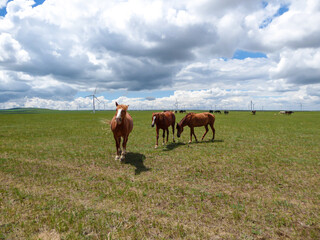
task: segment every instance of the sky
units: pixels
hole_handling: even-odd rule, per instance
[[[89,0],[43,0],[39,1],[25,0],[0,0],[0,109],[23,107],[34,107],[65,110],[79,110],[92,109],[92,93],[97,97],[96,109],[115,109],[115,100],[120,104],[130,104],[129,109],[183,109],[246,110],[251,109],[251,100],[255,110],[320,110],[320,23],[320,0],[241,0],[182,0],[178,1],[160,0]]]

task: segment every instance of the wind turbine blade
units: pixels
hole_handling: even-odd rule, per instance
[[[101,103],[101,101],[96,97],[95,97],[98,102]]]
[[[97,88],[96,86],[94,93],[95,96],[97,89]]]

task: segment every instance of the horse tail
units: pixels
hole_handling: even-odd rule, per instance
[[[214,115],[210,113],[208,114],[209,118],[210,125],[212,122],[212,125],[214,125],[215,119],[215,115]]]
[[[173,112],[172,115],[173,125],[175,125],[176,120],[175,115]]]

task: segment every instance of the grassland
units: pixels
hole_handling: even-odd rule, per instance
[[[228,115],[216,115],[216,142],[209,141],[187,144],[189,137],[189,128],[185,130],[177,143],[172,143],[171,131],[168,145],[154,149],[155,129],[151,128],[151,111],[130,111],[134,121],[134,129],[129,139],[126,164],[115,161],[115,144],[108,123],[114,113],[110,111],[92,113],[81,111],[77,112],[42,112],[38,114],[0,114],[0,239],[320,239],[320,112],[297,112],[290,116],[280,115],[274,112],[259,112],[254,116],[247,112],[232,112]],[[196,134],[200,140],[205,128],[197,128]],[[210,131],[204,140],[209,140],[212,136]],[[177,114],[178,121],[184,114]]]

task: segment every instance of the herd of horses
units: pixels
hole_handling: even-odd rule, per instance
[[[175,127],[175,123],[176,125],[178,139],[186,126],[190,127],[190,138],[189,143],[193,142],[192,141],[192,135],[197,142],[197,138],[194,132],[194,127],[198,127],[205,126],[205,132],[202,137],[202,141],[209,130],[209,125],[213,133],[212,137],[212,141],[214,141],[215,135],[215,127],[214,129],[215,116],[209,112],[199,113],[189,113],[178,123],[176,124],[175,113],[168,111],[164,112],[158,112],[152,114],[152,122],[151,126],[154,127],[156,124],[156,143],[155,148],[158,148],[159,130],[162,129],[163,131],[163,144],[168,143],[169,133],[169,127],[172,127],[173,142],[175,142],[174,135]],[[116,112],[114,116],[111,121],[111,128],[116,144],[116,155],[115,159],[121,161],[125,160],[126,151],[126,147],[129,135],[133,128],[133,119],[127,111],[129,105],[121,105],[116,102]],[[122,144],[122,150],[121,147],[121,138],[123,139]],[[165,139],[165,133],[167,133],[166,142]]]
[[[168,143],[169,133],[169,127],[172,127],[173,142],[175,142],[174,134],[175,130],[175,124],[177,131],[177,136],[179,139],[186,125],[190,128],[190,138],[189,143],[193,142],[192,141],[192,135],[197,142],[197,138],[194,132],[194,128],[204,126],[205,128],[205,132],[202,137],[202,141],[209,130],[209,125],[212,131],[212,141],[214,141],[215,135],[215,127],[214,129],[215,116],[212,114],[213,110],[208,111],[210,112],[198,113],[189,113],[185,115],[180,122],[176,124],[176,120],[174,112],[168,111],[153,113],[152,116],[152,127],[156,126],[156,143],[155,148],[159,147],[158,146],[159,132],[161,128],[163,131],[163,144]],[[113,133],[116,144],[116,160],[124,160],[126,153],[126,147],[129,135],[133,128],[133,119],[127,111],[129,105],[119,105],[116,101],[116,112],[114,116],[111,121],[111,129]],[[280,111],[279,114],[286,114],[291,115],[294,111]],[[213,113],[217,113],[221,114],[221,111],[217,110]],[[257,112],[253,109],[252,113],[254,116]],[[122,150],[121,147],[121,138],[123,139],[122,144]],[[224,111],[224,114],[228,114],[228,111]],[[180,112],[185,112],[185,110],[181,110]],[[166,140],[165,137],[166,132],[167,133]]]

